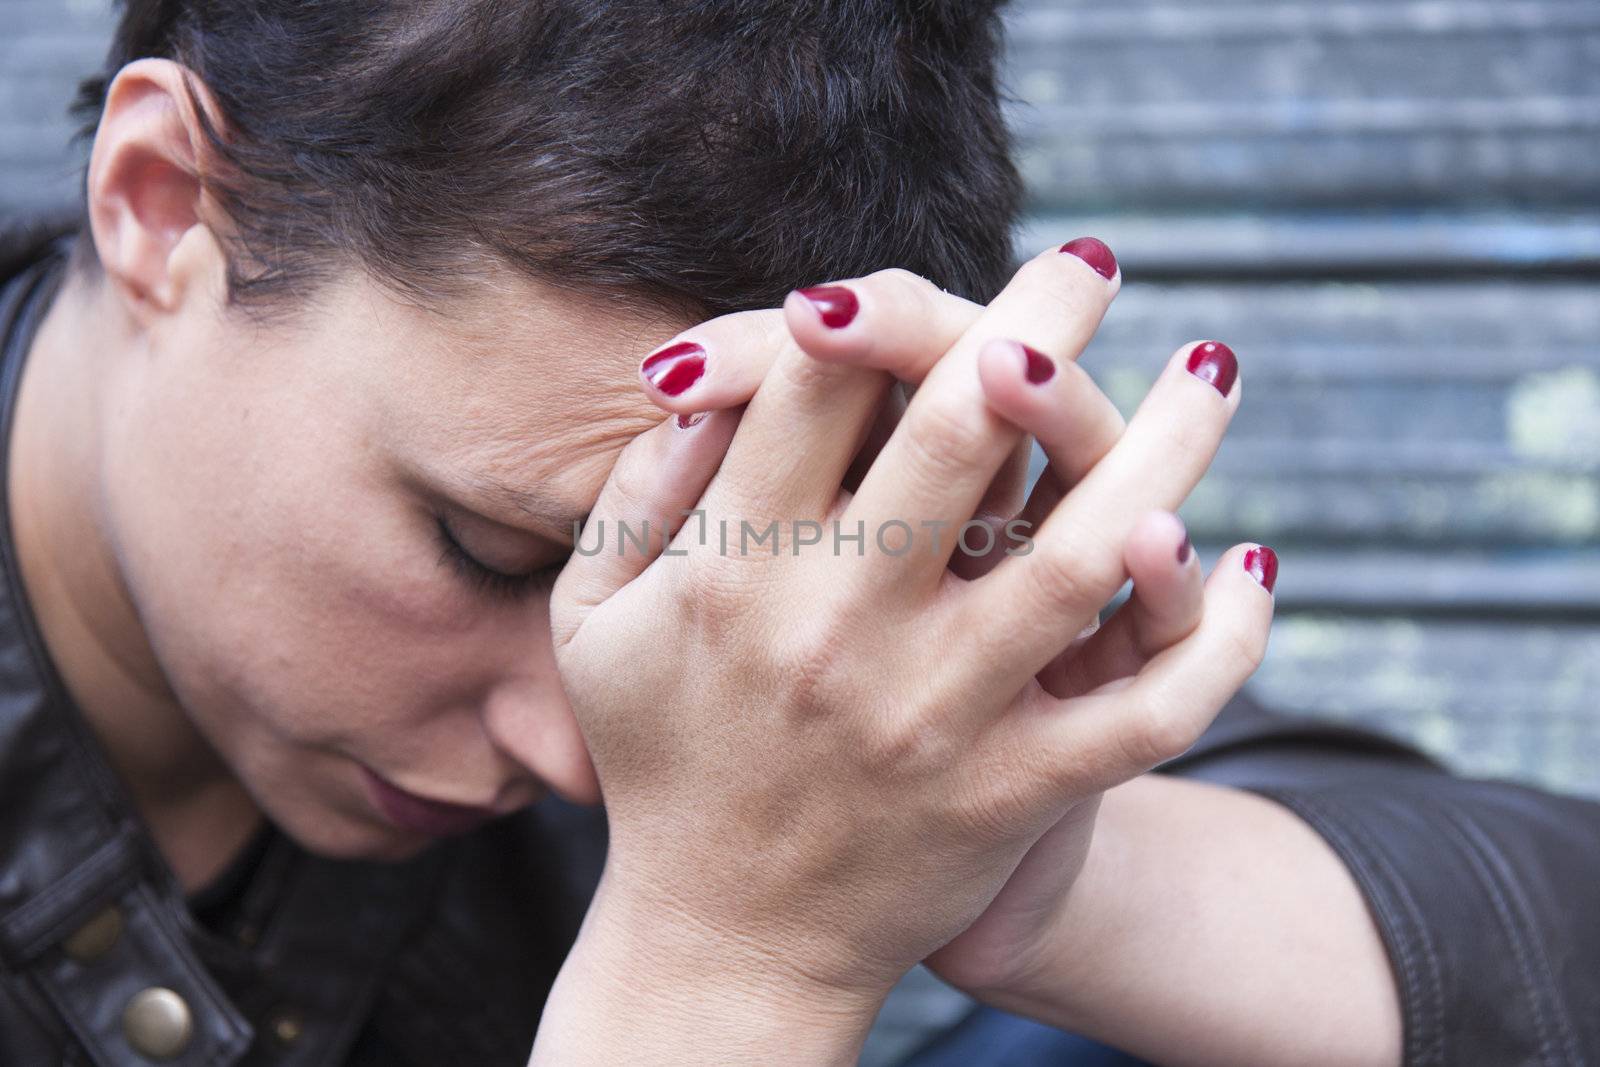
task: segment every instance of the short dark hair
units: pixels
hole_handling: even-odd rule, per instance
[[[988,300],[1013,269],[1011,239],[1021,194],[996,78],[1002,33],[995,0],[126,0],[104,73],[83,83],[74,111],[92,132],[114,72],[138,57],[172,57],[196,73],[214,95],[226,121],[207,131],[220,166],[205,178],[236,230],[230,252],[230,300],[261,303],[314,286],[334,263],[355,259],[379,279],[422,300],[449,293],[490,255],[547,282],[711,314],[776,304],[791,287],[900,265],[972,299]]]

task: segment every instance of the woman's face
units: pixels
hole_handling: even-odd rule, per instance
[[[508,275],[440,315],[405,305],[354,271],[287,319],[258,325],[236,311],[175,315],[154,331],[105,458],[109,536],[156,658],[186,712],[275,823],[318,852],[385,859],[408,854],[430,838],[478,821],[472,814],[421,807],[400,793],[505,812],[531,802],[548,788],[582,802],[599,799],[595,777],[554,666],[546,612],[551,582],[620,448],[661,417],[641,396],[635,369],[641,355],[689,323],[613,311]]]

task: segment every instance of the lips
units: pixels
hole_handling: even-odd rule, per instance
[[[432,800],[409,793],[364,767],[362,771],[377,807],[388,820],[400,829],[431,837],[448,837],[467,833],[495,817],[498,813],[491,809]]]

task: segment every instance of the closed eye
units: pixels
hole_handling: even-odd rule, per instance
[[[493,567],[472,555],[452,530],[443,514],[434,517],[441,548],[440,565],[448,567],[470,588],[481,595],[497,599],[520,599],[538,590],[550,588],[569,557],[565,556],[551,563],[528,571],[511,573]]]

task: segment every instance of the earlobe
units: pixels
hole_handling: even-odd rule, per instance
[[[110,86],[86,176],[89,220],[100,264],[137,318],[175,311],[195,281],[193,257],[174,256],[195,226],[205,226],[203,168],[207,142],[187,86],[192,84],[204,107],[209,104],[203,84],[171,60],[141,59],[123,68]],[[214,124],[218,113],[208,106]]]

